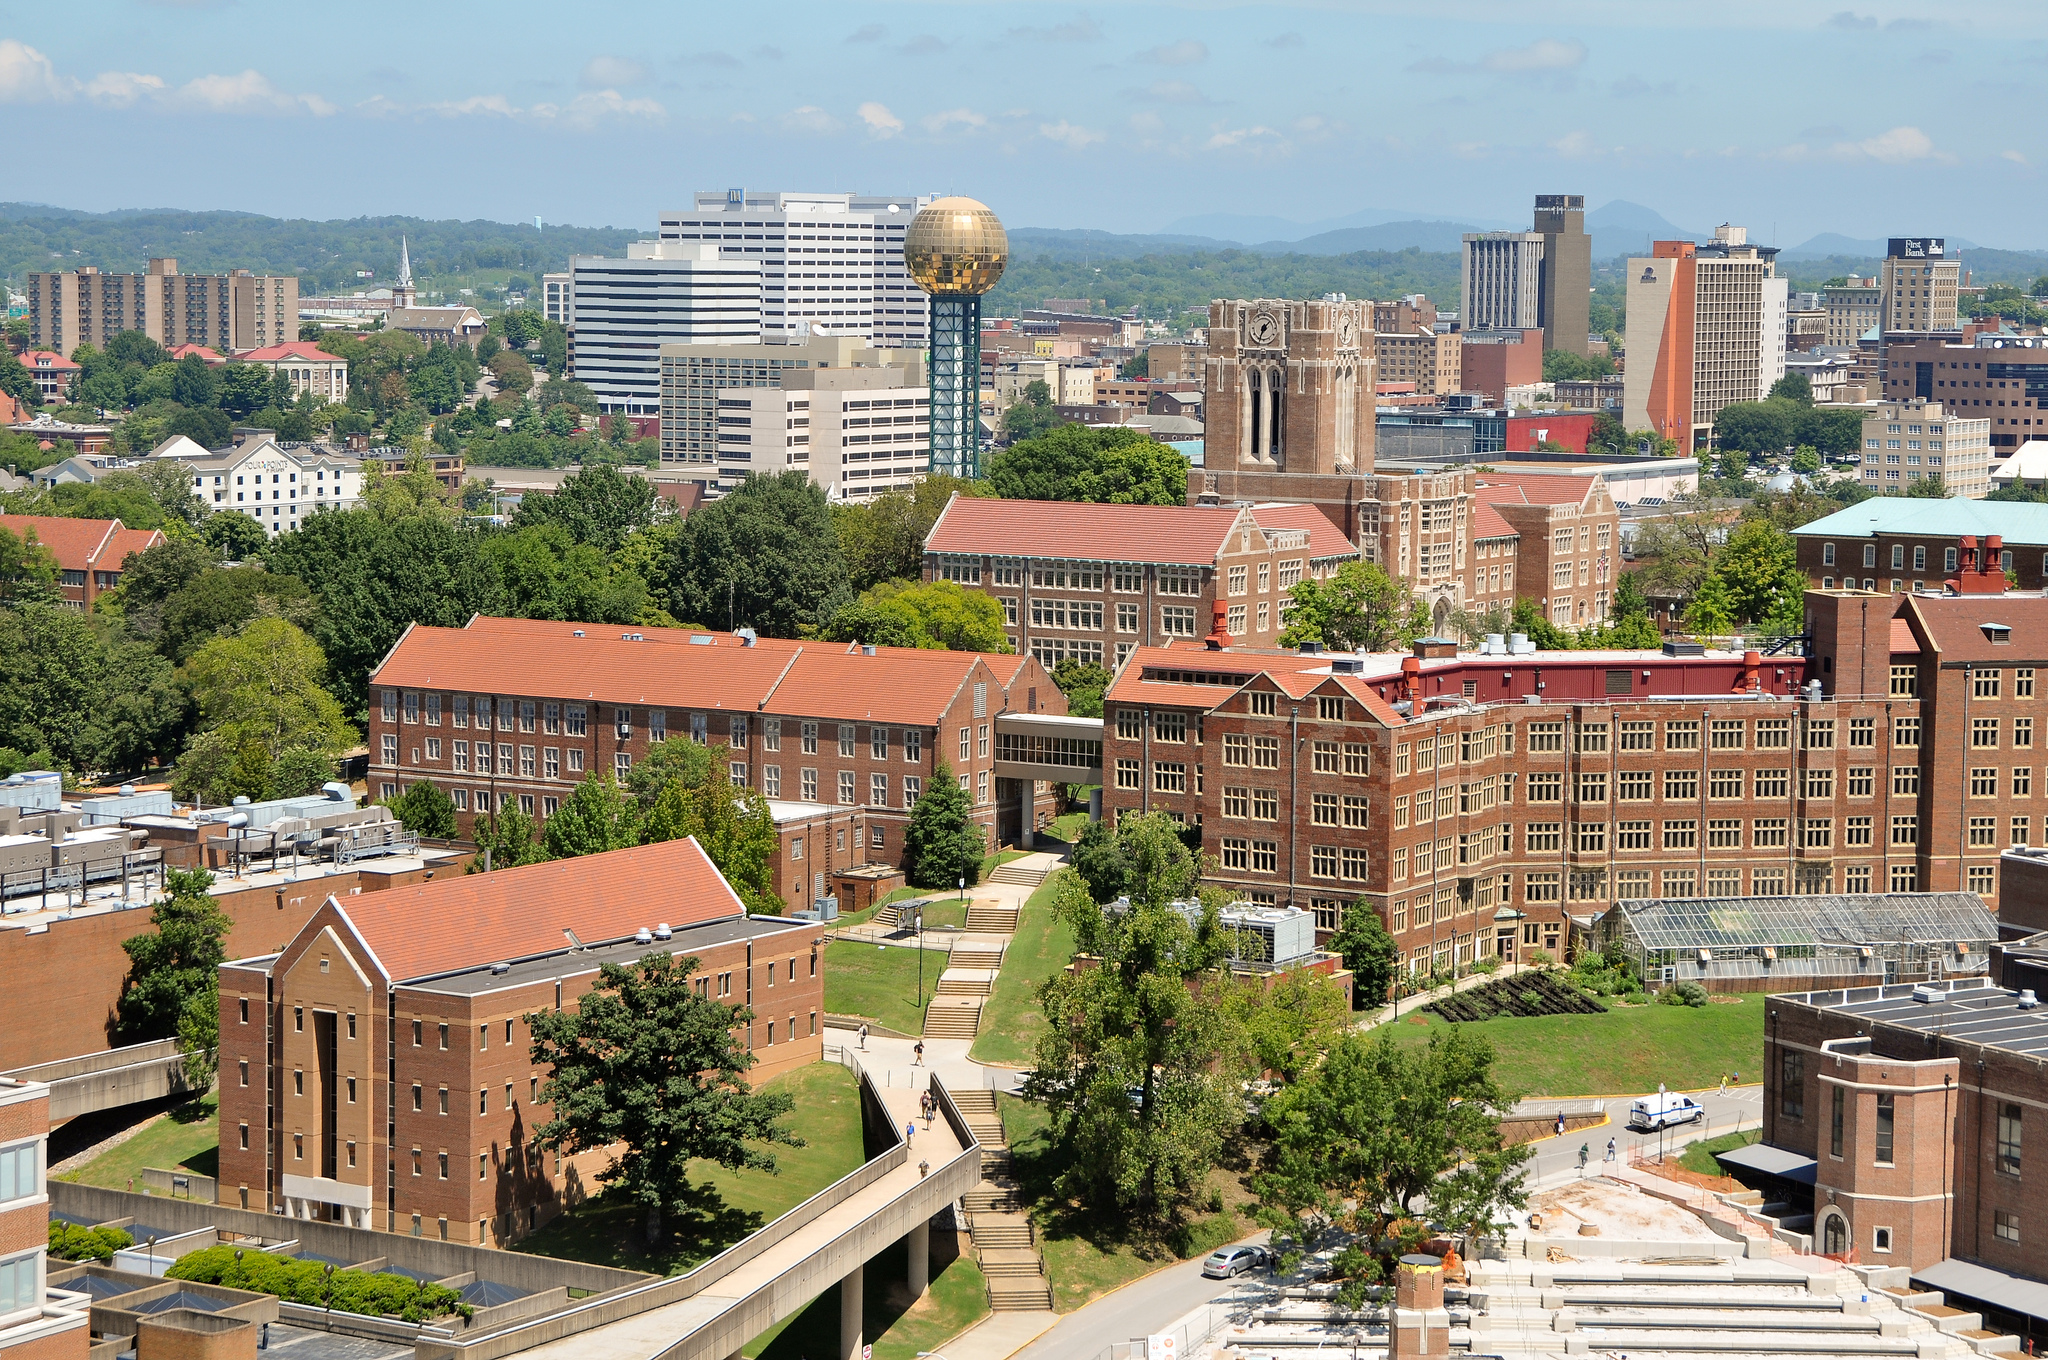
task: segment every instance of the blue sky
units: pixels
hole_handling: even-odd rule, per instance
[[[1874,0],[1324,0],[1320,3],[873,4],[383,3],[289,5],[250,0],[0,2],[0,92],[19,152],[3,196],[92,209],[169,206],[319,217],[390,213],[643,226],[695,190],[734,187],[969,193],[1013,224],[1155,231],[1184,216],[1221,211],[1318,221],[1368,209],[1519,220],[1537,191],[1640,202],[1689,227],[1742,221],[1757,239],[1791,246],[1815,234],[1945,234],[1992,246],[2048,247],[2041,167],[2048,162],[2048,122],[2031,111],[2048,64],[2048,4],[2027,0],[1941,5]]]

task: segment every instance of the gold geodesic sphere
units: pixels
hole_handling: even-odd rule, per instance
[[[1001,277],[1008,259],[1007,233],[994,213],[982,203],[963,196],[938,199],[918,212],[906,235],[904,249],[907,269],[921,289],[932,296],[982,295],[991,290]]]

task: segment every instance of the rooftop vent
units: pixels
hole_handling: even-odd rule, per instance
[[[2010,626],[1999,623],[1985,623],[1979,626],[1990,643],[1996,645],[2008,645],[2010,641]]]
[[[1332,657],[1331,668],[1333,674],[1362,674],[1364,667],[1364,659],[1357,657],[1340,657]]]
[[[643,945],[653,943],[653,933],[644,927],[637,930],[633,938],[635,943]]]
[[[1940,988],[1926,984],[1921,984],[1914,987],[1911,994],[1912,1000],[1918,1003],[1925,1004],[1936,1002],[1941,998],[1942,992]]]
[[[2016,1002],[2019,1009],[2032,1009],[2037,1007],[2039,1003],[2035,993],[2032,989],[2024,989],[2019,992]]]
[[[135,795],[136,791],[136,787],[131,783],[125,783],[119,786],[119,795],[125,797],[131,797]]]
[[[572,636],[579,638],[586,636],[585,631],[581,629],[572,630]]]
[[[736,631],[735,636],[739,638],[743,646],[750,647],[756,645],[758,635],[756,631],[750,627],[742,627]]]
[[[507,974],[510,968],[510,964],[506,962],[495,962],[490,965],[490,971],[493,976],[501,976]]]
[[[671,939],[673,934],[671,926],[667,923],[658,923],[654,929],[653,934],[655,939],[665,941]]]
[[[1662,653],[1669,657],[1685,657],[1704,656],[1706,651],[1704,645],[1696,642],[1682,641],[1668,641],[1663,644]]]
[[[715,645],[715,639],[711,635],[704,633],[697,633],[690,636],[689,641],[691,645]]]
[[[1322,649],[1320,641],[1308,640],[1299,644],[1298,653],[1305,656],[1319,655]]]
[[[871,644],[863,644],[860,649],[862,655],[872,657],[878,654],[876,646]]]
[[[644,641],[644,636],[642,633],[634,632],[632,633],[626,633],[621,635],[621,640],[632,641],[637,642]]]

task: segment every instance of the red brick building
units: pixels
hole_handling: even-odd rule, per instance
[[[1914,597],[1808,592],[1811,658],[1650,652],[1462,653],[1431,643],[1417,657],[1296,654],[1175,646],[1137,651],[1104,698],[1104,801],[1106,812],[1166,810],[1199,829],[1219,882],[1250,900],[1313,907],[1326,931],[1352,900],[1374,904],[1415,972],[1460,968],[1485,955],[1559,948],[1567,914],[1592,917],[1616,899],[1965,890],[1996,904],[2001,850],[2048,837],[2036,741],[2036,675],[2048,662],[2048,601],[2038,596]]]
[[[898,863],[909,809],[942,761],[968,792],[976,821],[1002,843],[1014,843],[1052,814],[1052,790],[996,775],[995,719],[1007,713],[1064,715],[1066,699],[1033,657],[817,643],[682,630],[477,617],[461,630],[412,626],[370,677],[369,786],[382,799],[424,779],[449,791],[465,833],[479,810],[512,802],[542,825],[577,784],[600,769],[622,778],[653,742],[682,737],[728,749],[731,780],[770,799],[829,804],[852,811],[849,844],[810,866],[822,895],[824,874],[853,863]]]
[[[1359,555],[1324,514],[1311,505],[1154,506],[987,499],[954,495],[926,537],[924,580],[951,580],[995,597],[1003,607],[1012,648],[1031,655],[1048,670],[1067,657],[1115,668],[1137,647],[1206,636],[1218,625],[1233,645],[1272,646],[1285,629],[1290,588],[1303,579],[1320,579]]]
[[[128,557],[165,541],[160,530],[130,530],[119,520],[80,519],[67,517],[0,514],[0,526],[19,538],[32,537],[50,551],[60,571],[58,590],[65,603],[73,608],[90,610],[100,593],[117,585]]]
[[[1553,624],[1577,629],[1605,621],[1610,611],[1619,556],[1619,512],[1604,482],[1598,477],[1571,477],[1483,472],[1476,474],[1475,501],[1494,510],[1518,535],[1514,554],[1521,572],[1517,595],[1533,599]]]
[[[9,1360],[84,1360],[91,1345],[87,1309],[53,1305],[48,1298],[46,1246],[49,1223],[49,1207],[46,1191],[49,1094],[48,1085],[0,1077],[0,1355]]]
[[[280,953],[228,962],[220,968],[220,1194],[221,1203],[487,1246],[514,1240],[595,1190],[604,1154],[542,1155],[531,1138],[552,1113],[538,1098],[549,1073],[532,1061],[528,1013],[575,1006],[605,962],[626,964],[656,950],[696,957],[698,993],[752,1012],[741,1036],[756,1060],[750,1083],[819,1059],[823,973],[816,925],[785,918],[751,917],[692,838],[351,897],[327,899]]]

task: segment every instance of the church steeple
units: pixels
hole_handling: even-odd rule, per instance
[[[409,259],[409,249],[406,237],[401,235],[401,257],[398,276],[393,292],[393,304],[398,307],[412,307],[415,303],[415,289]]]

